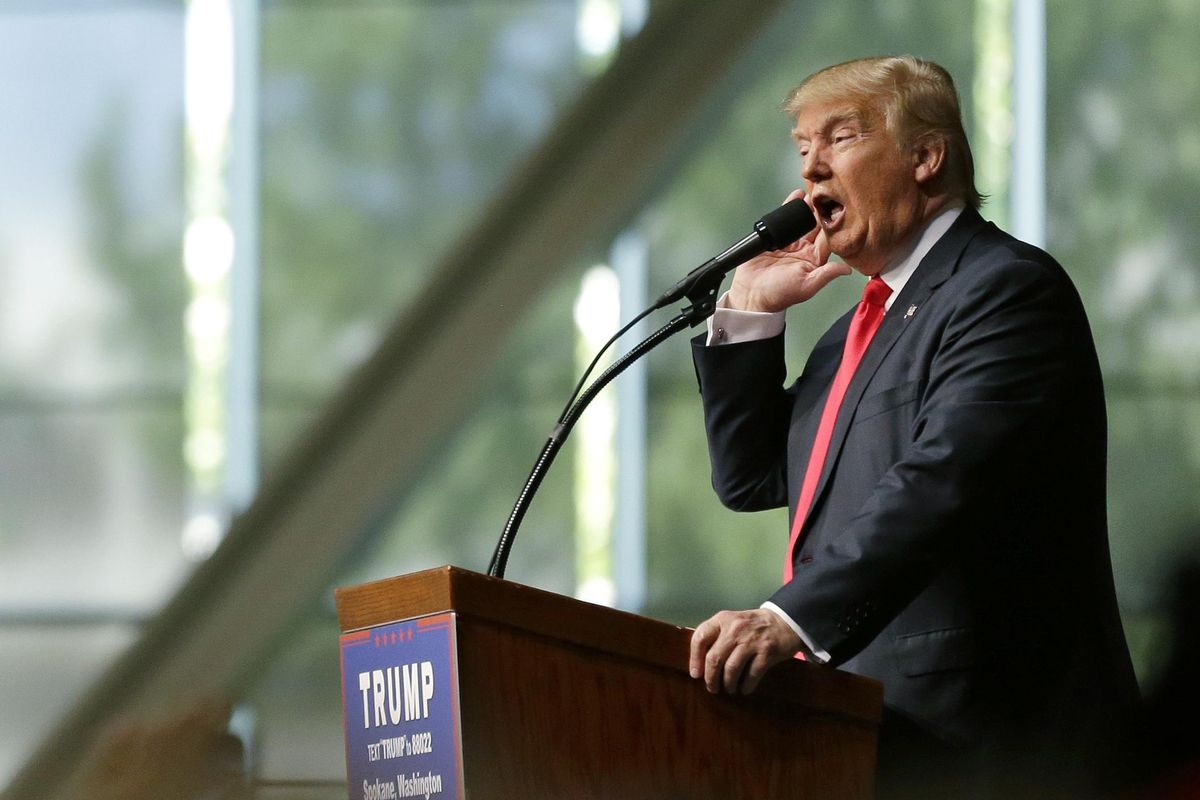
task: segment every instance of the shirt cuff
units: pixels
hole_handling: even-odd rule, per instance
[[[813,655],[813,660],[823,664],[829,662],[831,657],[829,653],[818,646],[814,642],[798,625],[794,620],[779,607],[771,601],[766,601],[759,607],[768,610],[775,614],[793,630]]]
[[[713,315],[708,320],[708,336],[706,342],[708,346],[723,345],[771,338],[781,333],[785,325],[785,312],[760,312],[728,308],[727,291],[719,300]]]

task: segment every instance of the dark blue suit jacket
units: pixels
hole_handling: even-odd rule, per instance
[[[966,209],[922,261],[887,313],[852,381],[836,424],[824,470],[794,560],[795,578],[771,596],[842,668],[882,681],[887,706],[941,739],[977,752],[1022,754],[1028,760],[1097,752],[1100,740],[1129,722],[1137,692],[1115,599],[1106,530],[1106,417],[1101,377],[1090,329],[1079,296],[1062,268],[1044,252],[1018,241]],[[782,338],[707,348],[697,339],[694,354],[703,399],[715,491],[735,511],[795,505],[825,396],[837,367],[851,316],[848,312],[818,341],[799,380],[786,389]]]

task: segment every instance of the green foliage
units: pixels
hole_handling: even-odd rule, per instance
[[[295,3],[269,6],[264,15],[263,96],[263,369],[265,402],[293,385],[325,395],[356,360],[366,355],[394,316],[426,283],[428,267],[482,209],[484,202],[559,111],[579,80],[560,64],[571,56],[573,16],[557,4],[527,3],[479,8],[470,5],[408,4],[315,5]]]
[[[182,171],[177,172],[180,201],[162,206],[149,213],[135,202],[129,176],[134,172],[127,146],[129,109],[119,101],[108,108],[97,137],[83,159],[80,173],[81,193],[87,209],[85,235],[90,258],[118,307],[97,330],[101,351],[114,354],[114,365],[134,361],[132,387],[124,387],[128,375],[112,375],[118,393],[131,391],[135,402],[121,401],[135,413],[116,424],[129,426],[164,479],[163,491],[181,491],[185,480],[181,444],[183,437],[182,401],[185,367],[183,315],[187,304],[187,286],[182,264],[183,205],[182,200]],[[151,414],[140,415],[149,405]]]
[[[266,453],[278,454],[356,361],[367,355],[398,311],[419,294],[429,277],[427,271],[481,212],[493,193],[584,83],[574,66],[574,6],[554,1],[505,4],[275,4],[264,16],[263,391]],[[510,507],[573,382],[571,306],[579,269],[570,267],[491,371],[481,405],[450,434],[422,470],[427,477],[401,497],[353,573],[363,579],[451,562],[483,571]],[[509,575],[530,583],[571,592],[571,496],[569,464],[558,465],[524,523]]]
[[[1105,5],[1102,13],[1082,13],[1068,0],[1050,0],[1048,7],[1048,169],[1049,248],[1075,278],[1091,317],[1108,386],[1110,422],[1110,537],[1119,591],[1128,617],[1151,613],[1160,601],[1168,566],[1196,548],[1200,517],[1194,488],[1200,481],[1200,270],[1197,188],[1200,184],[1200,135],[1195,124],[1200,107],[1200,74],[1185,68],[1200,47],[1200,5],[1163,0],[1154,3]]]
[[[123,145],[128,136],[129,109],[119,103],[108,108],[98,136],[86,156],[80,173],[83,195],[87,208],[87,237],[89,250],[98,268],[116,291],[123,313],[114,315],[114,323],[103,332],[107,346],[132,349],[143,361],[141,370],[151,376],[181,382],[184,353],[182,314],[187,302],[187,288],[182,266],[182,202],[165,210],[164,219],[147,218],[135,209],[123,173],[131,169]]]

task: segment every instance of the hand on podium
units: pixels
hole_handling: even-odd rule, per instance
[[[702,679],[710,693],[748,694],[754,691],[769,668],[793,657],[804,649],[803,641],[780,617],[768,610],[762,608],[742,611],[721,611],[696,627],[691,640],[689,671],[693,678]]]

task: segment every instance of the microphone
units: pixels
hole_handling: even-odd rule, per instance
[[[803,198],[796,198],[767,213],[754,224],[754,232],[744,238],[717,256],[688,273],[685,277],[658,298],[652,308],[657,309],[682,299],[701,281],[712,280],[714,289],[723,276],[738,266],[756,256],[768,251],[781,249],[795,242],[814,228],[816,224],[815,217]]]

